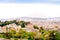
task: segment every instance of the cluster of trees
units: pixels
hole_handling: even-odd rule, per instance
[[[60,40],[60,32],[56,30],[47,30],[42,27],[38,28],[35,24],[34,27],[33,25],[34,29],[38,29],[39,30],[39,34],[40,32],[41,34],[37,36],[37,40],[39,37],[39,40]]]
[[[18,22],[15,20],[11,21],[7,21],[3,22],[0,21],[0,26],[2,26],[2,27],[6,25],[8,25],[14,23],[17,25],[21,25],[21,27],[26,27],[24,26],[30,23],[31,22],[26,22],[22,21]]]
[[[12,20],[14,21],[9,21],[1,22],[0,20],[0,26],[3,26],[11,24],[16,22],[16,20]]]
[[[16,30],[10,29],[9,33],[7,33],[5,34],[6,38],[10,38],[8,39],[13,38],[22,39],[35,40],[60,40],[60,32],[53,30],[46,30],[41,27],[40,28],[39,30],[38,28],[39,32],[28,32],[21,28],[19,31],[19,32],[14,31]]]

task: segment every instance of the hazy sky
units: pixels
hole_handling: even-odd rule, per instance
[[[5,18],[3,19],[10,18],[25,17],[34,17],[47,18],[56,17],[60,17],[60,0],[41,0],[43,1],[39,0],[28,0],[30,1],[26,0],[25,1],[23,0],[24,1],[20,0],[0,0],[0,19],[1,19]]]

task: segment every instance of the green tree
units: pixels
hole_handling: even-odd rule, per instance
[[[13,39],[16,33],[16,31],[12,29],[10,29],[9,34],[9,36],[13,37]]]
[[[57,31],[51,31],[50,36],[49,34],[50,40],[60,40],[60,33]]]
[[[35,25],[32,27],[35,29],[40,29]]]

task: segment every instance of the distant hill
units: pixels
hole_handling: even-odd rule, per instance
[[[6,20],[4,21],[9,20],[13,20],[18,19],[28,21],[49,21],[56,22],[60,22],[60,17],[48,18],[38,18],[26,17],[17,17],[19,18],[15,18],[5,19],[0,19],[1,20]]]

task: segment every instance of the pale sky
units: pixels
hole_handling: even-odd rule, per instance
[[[56,17],[60,17],[60,5],[49,4],[45,3],[35,4],[18,4],[12,3],[8,4],[4,3],[6,4],[2,3],[0,3],[0,19],[4,19],[2,18],[6,19],[7,18],[11,18],[24,17],[33,17],[46,18]]]

